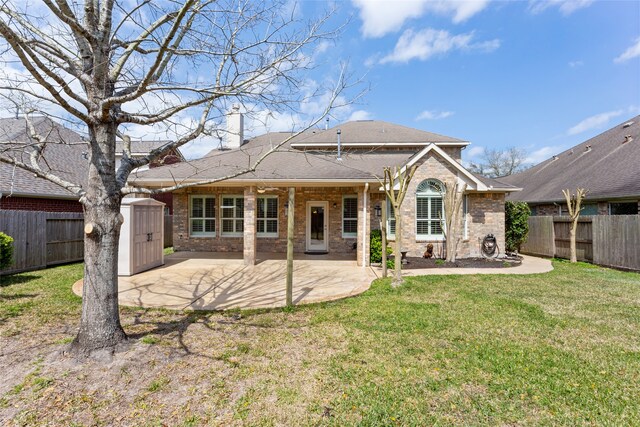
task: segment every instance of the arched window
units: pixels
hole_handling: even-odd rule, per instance
[[[443,183],[435,179],[428,179],[421,182],[418,186],[416,192],[416,232],[417,238],[427,239],[432,238],[443,238],[443,233],[442,226],[444,218],[443,196],[445,189]]]

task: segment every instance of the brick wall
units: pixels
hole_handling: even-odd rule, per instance
[[[505,201],[505,197],[504,193],[477,193],[468,195],[468,212],[467,216],[468,238],[463,242],[459,246],[458,252],[460,257],[475,257],[482,256],[481,249],[482,241],[487,234],[493,234],[496,238],[498,245],[500,255],[504,255],[505,245],[505,213],[504,209]]]
[[[307,224],[307,204],[312,201],[328,201],[328,251],[332,253],[353,254],[361,264],[362,238],[350,237],[342,237],[342,204],[344,195],[353,195],[358,197],[358,234],[361,234],[363,217],[362,211],[364,202],[363,187],[297,187],[295,197],[295,237],[294,252],[299,253],[306,251]],[[174,217],[174,248],[178,251],[227,251],[238,252],[243,251],[243,237],[224,237],[220,235],[220,209],[221,197],[225,194],[243,195],[245,188],[192,188],[190,194],[216,195],[216,224],[217,235],[213,237],[193,237],[189,235],[189,194],[184,191],[174,193],[173,201]],[[481,241],[488,234],[493,234],[496,238],[502,254],[504,250],[504,193],[473,193],[468,195],[467,238],[459,242],[458,249],[458,257],[481,256]],[[425,179],[434,178],[444,181],[457,178],[457,170],[445,164],[437,154],[429,154],[420,165],[410,185],[402,210],[405,219],[403,223],[403,241],[409,256],[421,256],[430,242],[434,244],[436,254],[441,254],[443,243],[439,240],[418,240],[416,236],[415,214],[417,186]],[[278,237],[258,237],[256,244],[257,252],[286,252],[287,217],[285,211],[285,206],[288,196],[286,188],[280,190],[263,194],[278,196]],[[379,229],[380,218],[375,215],[374,205],[384,202],[386,196],[373,185],[367,196],[367,213],[368,229]],[[365,241],[367,256],[369,248],[368,230]],[[461,236],[464,230],[460,230]]]
[[[487,234],[492,234],[496,237],[501,253],[504,253],[504,193],[473,193],[468,195],[467,220],[467,239],[464,238],[464,229],[460,230],[460,240],[457,250],[457,257],[474,257],[481,256],[481,242]],[[437,154],[429,153],[427,158],[419,165],[413,178],[402,206],[403,218],[403,246],[408,252],[407,256],[422,256],[429,242],[434,245],[434,253],[439,256],[443,255],[443,242],[439,239],[430,240],[418,239],[416,235],[416,194],[417,186],[425,179],[433,178],[443,181],[455,179],[457,175],[457,171],[442,161]],[[375,216],[375,205],[384,203],[386,196],[382,193],[372,194],[372,206],[370,218],[372,229],[380,229],[380,218]]]
[[[74,200],[58,199],[35,198],[25,197],[15,197],[4,197],[0,198],[0,210],[20,210],[31,211],[54,212],[83,212],[82,206],[79,202]]]
[[[555,216],[560,215],[560,208],[562,208],[562,215],[568,215],[567,210],[566,203],[556,204],[540,204],[532,205],[532,215],[539,216]],[[597,202],[597,215],[609,215],[609,202],[605,201],[604,202],[600,201],[602,202]],[[596,204],[596,202],[588,202],[583,202],[583,205],[589,205]],[[638,200],[638,210],[640,213],[640,200]]]
[[[184,191],[173,193],[173,214],[174,250],[179,251],[204,251],[237,252],[244,251],[243,237],[226,237],[220,235],[221,216],[220,211],[221,196],[226,195],[244,195],[244,188],[211,188],[192,188],[190,194]],[[356,237],[342,237],[342,201],[343,195],[357,195],[362,192],[362,188],[350,187],[343,188],[327,187],[298,187],[295,193],[295,237],[294,252],[299,253],[306,251],[307,203],[311,201],[328,201],[328,249],[330,253],[356,254],[353,245],[357,241]],[[189,194],[214,195],[216,196],[216,228],[217,232],[215,237],[194,237],[189,235]],[[274,195],[278,197],[278,237],[257,237],[257,252],[286,252],[287,240],[287,219],[285,208],[288,198],[288,191],[284,187],[279,191],[266,192],[257,196]],[[359,213],[363,207],[359,200]]]

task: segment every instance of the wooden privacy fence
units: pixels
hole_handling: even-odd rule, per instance
[[[1,270],[0,274],[6,274],[39,269],[58,264],[76,261],[81,261],[84,257],[83,226],[84,222],[82,213],[62,213],[6,210],[0,212],[0,230],[14,239],[14,264],[6,270]]]
[[[640,271],[640,215],[601,215],[580,217],[576,234],[576,250],[578,260],[591,262],[600,265]],[[527,241],[521,248],[521,253],[551,257],[570,258],[570,244],[569,237],[570,221],[569,217],[549,216],[531,216],[529,220],[529,235]]]

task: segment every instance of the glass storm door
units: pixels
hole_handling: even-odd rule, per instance
[[[327,251],[328,247],[327,242],[327,222],[328,202],[307,202],[307,251]]]

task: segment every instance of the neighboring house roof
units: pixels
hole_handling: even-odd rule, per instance
[[[88,147],[79,134],[45,117],[33,118],[33,124],[39,134],[46,136],[49,142],[46,146],[44,153],[46,161],[41,160],[39,164],[45,170],[50,170],[62,178],[71,182],[85,184],[88,174],[88,162],[85,157]],[[74,194],[59,186],[45,179],[35,177],[33,173],[0,161],[0,192],[4,196],[10,195],[21,196],[32,196],[71,199],[78,199]],[[35,142],[30,138],[25,119],[3,118],[0,122],[0,155],[7,157],[13,157],[28,163],[31,150],[26,144]]]
[[[44,159],[39,162],[43,169],[52,171],[58,176],[73,183],[79,183],[84,186],[87,180],[89,165],[86,156],[89,150],[88,144],[81,135],[45,117],[37,117],[32,120],[38,133],[47,137],[48,143],[45,148]],[[32,173],[4,162],[0,162],[0,192],[4,196],[19,196],[70,199],[77,199],[76,195],[57,185],[45,179],[37,177]],[[0,155],[15,158],[29,164],[29,155],[32,149],[27,145],[35,142],[29,136],[26,120],[22,118],[1,118],[0,123]],[[148,154],[152,149],[159,147],[170,141],[159,141],[132,140],[131,147],[133,156],[140,156]],[[117,141],[116,153],[122,153],[123,145],[122,141]],[[180,160],[184,160],[180,150],[175,150]]]
[[[169,140],[137,140],[132,138],[131,143],[131,152],[132,156],[145,156],[154,149],[161,147],[167,144],[173,142]],[[116,156],[122,156],[124,148],[124,142],[120,140],[116,140]],[[179,149],[174,150],[183,162],[184,158],[182,154]]]
[[[315,134],[304,133],[296,136],[288,132],[271,132],[252,139],[238,149],[230,150],[213,150],[201,159],[137,172],[131,176],[130,180],[134,185],[166,186],[181,183],[189,183],[215,179],[226,179],[227,183],[260,182],[265,184],[285,181],[333,183],[342,182],[374,182],[382,175],[384,167],[401,167],[417,160],[428,152],[433,150],[478,185],[476,189],[487,192],[488,187],[494,187],[489,191],[516,191],[516,187],[474,175],[465,170],[460,164],[445,153],[434,143],[423,149],[417,139],[406,147],[392,150],[377,150],[373,147],[368,149],[343,147],[342,160],[337,160],[337,151],[333,149],[300,149],[300,142],[308,142],[311,138],[315,144],[329,143],[336,134],[337,127]],[[368,135],[375,135],[380,146],[384,146],[382,137],[376,133],[382,123],[387,129],[406,128],[382,122],[363,121],[345,123],[339,127],[345,135],[344,129],[349,129],[348,135],[355,129],[359,129]],[[255,171],[243,172],[281,143],[277,151],[270,154],[259,164]],[[467,145],[463,141],[440,136],[442,141],[455,142],[459,145]],[[384,132],[394,143],[399,142],[394,132]],[[364,140],[357,136],[352,136],[351,141]],[[424,132],[416,130],[415,135]],[[319,139],[323,134],[325,139]]]
[[[567,188],[574,192],[578,188],[585,188],[588,192],[586,198],[591,200],[636,197],[640,196],[640,115],[626,121],[523,172],[499,179],[504,182],[521,187],[523,191],[509,195],[507,199],[535,203],[564,201],[562,190]]]

